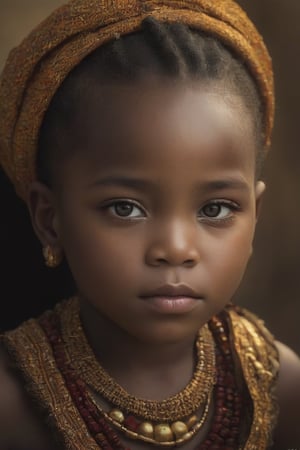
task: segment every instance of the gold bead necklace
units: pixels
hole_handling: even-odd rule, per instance
[[[80,319],[78,299],[72,299],[67,308],[62,308],[60,315],[62,336],[66,352],[75,371],[88,387],[90,398],[104,417],[120,431],[129,437],[149,443],[166,446],[177,445],[191,439],[200,429],[206,421],[212,396],[215,380],[215,346],[213,337],[207,325],[203,326],[199,333],[195,344],[197,359],[193,377],[186,387],[179,393],[161,401],[154,401],[138,398],[130,394],[115,381],[101,366],[97,360],[85,336]],[[126,415],[130,417],[136,416],[139,426],[133,430],[127,426]],[[93,392],[111,405],[111,409],[106,411],[97,402]]]
[[[194,414],[185,419],[175,421],[171,423],[153,423],[149,421],[141,421],[137,427],[133,430],[126,426],[126,420],[124,415],[120,410],[114,409],[109,412],[104,411],[91,393],[88,394],[93,403],[109,423],[110,423],[127,437],[136,440],[140,440],[147,443],[165,447],[177,445],[177,446],[182,444],[193,438],[202,427],[207,419],[212,396],[212,392],[211,392],[206,402],[203,410],[199,418],[198,414]]]

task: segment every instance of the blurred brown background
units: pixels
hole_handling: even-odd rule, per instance
[[[300,353],[300,272],[299,268],[300,254],[300,125],[299,119],[300,91],[299,83],[300,77],[299,47],[300,41],[300,0],[240,0],[239,2],[245,9],[261,31],[273,57],[275,73],[277,100],[277,110],[273,145],[265,171],[265,177],[268,187],[257,231],[254,254],[249,269],[235,300],[259,314],[265,321],[276,337],[291,346]],[[2,329],[14,326],[28,316],[37,314],[56,299],[68,294],[70,290],[64,267],[53,273],[44,268],[40,248],[31,230],[25,207],[17,198],[3,174],[0,174],[0,197],[1,205],[0,238],[2,267],[0,280],[3,292],[9,292],[2,299],[0,325]],[[0,68],[2,68],[9,49],[18,43],[28,31],[58,5],[62,4],[63,0],[0,0]]]

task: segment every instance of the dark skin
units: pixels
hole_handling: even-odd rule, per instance
[[[70,144],[74,150],[73,155],[55,169],[55,181],[52,190],[38,182],[32,185],[29,206],[34,228],[42,244],[52,246],[65,254],[77,284],[81,305],[81,316],[91,345],[100,362],[128,392],[139,397],[161,400],[183,389],[191,377],[194,365],[193,345],[198,329],[227,304],[238,287],[250,258],[258,212],[265,187],[255,176],[256,139],[250,114],[239,97],[233,94],[225,95],[221,86],[196,83],[175,83],[151,79],[136,85],[106,85],[89,100],[89,108],[82,104],[83,116],[79,113]],[[27,400],[17,379],[7,371],[8,359],[3,355],[0,388],[0,450],[15,450],[55,448],[48,433],[39,420]],[[274,449],[279,450],[300,446],[300,437],[296,420],[299,415],[300,393],[300,359],[289,349],[278,342],[281,362],[278,390],[281,413]],[[196,298],[179,301],[152,297],[151,291],[164,284],[187,284],[194,290]],[[210,420],[194,440],[181,447],[190,450],[204,438]],[[131,442],[130,447],[137,450],[150,447]],[[17,428],[21,430],[18,436],[13,430]]]

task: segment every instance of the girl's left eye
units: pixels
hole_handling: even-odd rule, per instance
[[[216,202],[211,202],[206,204],[200,211],[199,217],[205,219],[218,220],[222,220],[231,218],[233,215],[233,211],[238,209],[237,205],[231,202],[218,202],[214,201]]]
[[[123,218],[138,218],[143,217],[146,215],[145,214],[141,208],[134,203],[129,201],[114,201],[116,202],[111,202],[108,206],[107,204],[107,209],[115,216]]]

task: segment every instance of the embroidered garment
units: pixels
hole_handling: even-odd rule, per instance
[[[1,339],[24,378],[26,389],[30,395],[45,414],[46,420],[52,426],[52,430],[63,444],[64,448],[72,450],[80,450],[85,449],[94,450],[105,447],[98,444],[87,426],[74,401],[64,375],[60,369],[59,361],[61,357],[60,352],[53,352],[53,342],[58,339],[44,325],[49,322],[63,324],[63,316],[68,317],[77,299],[71,299],[58,305],[53,311],[49,311],[43,314],[40,318],[27,321],[17,328],[4,334]],[[237,448],[247,450],[266,450],[272,442],[272,435],[277,417],[277,404],[275,396],[275,390],[279,364],[277,351],[275,347],[273,338],[256,316],[242,309],[230,306],[218,316],[227,324],[230,347],[230,351],[235,361],[236,366],[241,368],[242,378],[248,390],[250,398],[248,411],[241,417],[240,438],[241,445]],[[64,341],[66,333],[62,330],[60,338],[63,346],[68,344]],[[247,422],[246,416],[250,417],[250,425],[242,422]],[[76,366],[80,365],[80,361],[76,361]],[[72,360],[67,362],[72,366]],[[239,370],[233,370],[236,375]]]

